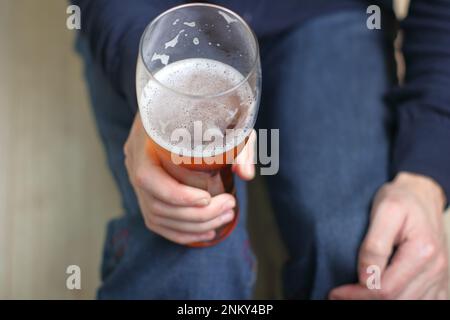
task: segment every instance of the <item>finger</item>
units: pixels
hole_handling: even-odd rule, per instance
[[[148,219],[150,208],[149,204],[157,200],[151,197],[144,195],[142,191],[138,190],[137,193],[138,202],[144,217],[145,224],[148,229],[156,233],[169,240],[179,244],[189,244],[187,243],[206,241],[213,239],[215,236],[215,231],[211,231],[199,234],[184,233],[177,231],[152,223],[150,218]]]
[[[367,234],[361,246],[358,261],[358,271],[360,284],[365,286],[367,279],[370,275],[367,271],[369,266],[376,266],[383,272],[392,253],[396,240],[405,218],[405,209],[394,202],[390,201],[382,201],[381,203],[373,208],[372,217],[373,217]]]
[[[204,190],[185,185],[180,183],[163,170],[163,168],[157,165],[150,165],[148,166],[141,166],[137,171],[136,169],[135,182],[136,186],[144,190],[151,195],[162,201],[173,205],[184,206],[205,206],[209,204],[211,199],[210,194]]]
[[[415,295],[419,295],[423,294],[423,288],[420,287],[422,277],[425,281],[430,278],[425,276],[425,267],[430,258],[432,253],[422,249],[420,244],[416,241],[407,241],[400,246],[393,257],[391,262],[382,276],[381,282],[382,288],[390,299],[396,298],[400,296],[410,284],[414,285],[411,290],[415,290],[416,292],[412,291]]]
[[[254,159],[256,143],[256,133],[254,129],[253,129],[249,136],[249,138],[246,144],[242,150],[238,155],[235,160],[232,166],[233,171],[243,180],[250,180],[254,178],[255,174],[255,163]]]
[[[149,224],[151,225],[147,226],[154,232],[173,242],[184,245],[189,243],[205,241],[212,240],[215,235],[215,231],[211,231],[201,234],[194,234],[176,231],[162,226]]]
[[[172,177],[182,184],[201,189],[208,190],[208,185],[211,175],[209,172],[196,171],[183,167],[172,162],[168,161],[168,162],[161,163],[167,173]]]
[[[157,225],[162,226],[174,230],[182,232],[193,233],[203,233],[214,230],[227,223],[231,222],[234,218],[234,214],[233,210],[229,210],[221,215],[209,221],[205,222],[198,223],[188,222],[170,219],[165,218],[157,216],[152,217],[153,223]]]
[[[377,299],[377,292],[376,294],[377,289],[372,290],[359,284],[351,284],[349,285],[344,285],[336,288],[331,291],[329,295],[329,300],[372,300]]]
[[[174,206],[155,199],[149,206],[151,209],[151,213],[164,218],[187,222],[207,222],[220,216],[226,212],[234,208],[236,204],[235,198],[229,194],[221,194],[211,198],[210,205],[203,207],[188,207]]]

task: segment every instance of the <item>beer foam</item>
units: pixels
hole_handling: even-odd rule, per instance
[[[254,122],[256,101],[254,92],[247,81],[243,83],[244,77],[239,71],[228,65],[215,60],[199,58],[192,58],[171,63],[161,69],[147,82],[138,98],[142,120],[147,133],[154,141],[167,150],[188,156],[199,157],[208,157],[220,154],[230,150],[241,143],[249,134]],[[181,129],[190,134],[190,140],[173,140],[175,132]],[[241,86],[224,95],[220,94],[236,87],[239,83]],[[223,137],[224,142],[217,139]],[[211,96],[203,99],[202,96]]]

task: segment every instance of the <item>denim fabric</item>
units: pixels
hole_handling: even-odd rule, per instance
[[[391,108],[382,101],[384,94],[394,81],[393,49],[390,34],[366,29],[364,14],[355,11],[324,16],[275,39],[263,39],[261,52],[263,64],[263,94],[259,127],[280,128],[280,172],[276,175],[267,177],[269,190],[275,213],[289,256],[289,260],[284,270],[284,286],[286,298],[325,298],[330,289],[337,285],[356,281],[357,252],[367,227],[371,201],[377,189],[389,179],[389,170],[393,115]]]
[[[311,20],[282,34],[260,39],[263,71],[263,89],[258,128],[280,128],[280,172],[276,175],[267,177],[270,195],[281,233],[289,254],[283,277],[286,298],[324,299],[333,286],[357,280],[356,267],[358,249],[367,227],[371,201],[376,191],[388,178],[390,156],[392,112],[383,100],[383,94],[394,82],[391,39],[383,31],[366,29],[366,13],[360,10],[328,14]],[[251,299],[255,277],[256,261],[250,246],[245,224],[246,210],[246,195],[244,182],[238,180],[237,187],[241,213],[240,222],[230,237],[216,246],[208,248],[189,248],[172,243],[146,229],[124,166],[123,146],[133,119],[132,109],[123,97],[118,95],[91,56],[85,39],[79,37],[77,47],[85,62],[85,71],[98,129],[106,149],[109,165],[121,193],[125,215],[109,223],[102,267],[102,284],[98,292],[99,299],[166,299]]]

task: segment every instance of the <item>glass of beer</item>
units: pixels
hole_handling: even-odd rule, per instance
[[[231,165],[246,143],[252,130],[257,116],[261,87],[261,72],[258,43],[255,35],[245,21],[235,13],[227,9],[216,5],[195,3],[175,7],[161,14],[147,26],[141,38],[136,75],[137,98],[142,121],[149,138],[147,147],[156,153],[166,171],[181,182],[196,187],[195,179],[191,179],[187,182],[181,178],[181,170],[208,175],[208,184],[201,186],[213,196],[226,192],[235,195],[233,174]],[[236,204],[234,220],[215,230],[215,238],[209,241],[192,243],[189,246],[198,247],[211,246],[226,238],[236,226],[240,211]]]

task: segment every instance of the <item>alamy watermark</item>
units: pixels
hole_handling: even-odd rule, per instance
[[[66,269],[66,274],[68,274],[68,276],[66,279],[66,288],[69,290],[81,290],[81,268],[77,265],[69,265]]]
[[[369,30],[380,30],[381,28],[381,10],[379,6],[377,5],[369,5],[366,10],[366,13],[370,15],[367,19],[366,21],[366,25]]]
[[[72,30],[80,30],[81,28],[81,11],[79,6],[75,5],[71,5],[67,7],[66,12],[69,15],[66,20],[66,25],[67,29]]]
[[[177,128],[171,132],[170,138],[171,148],[171,160],[174,164],[181,165],[203,165],[256,164],[258,163],[262,165],[260,171],[261,175],[274,175],[278,173],[279,167],[279,152],[280,144],[279,129],[259,129],[257,134],[255,130],[243,129],[227,129],[223,131],[216,128],[210,128],[203,130],[203,121],[194,121],[192,132],[185,128]]]
[[[371,265],[367,267],[366,272],[366,273],[371,275],[366,279],[366,285],[369,290],[380,290],[381,288],[381,270],[379,266],[375,265]]]

